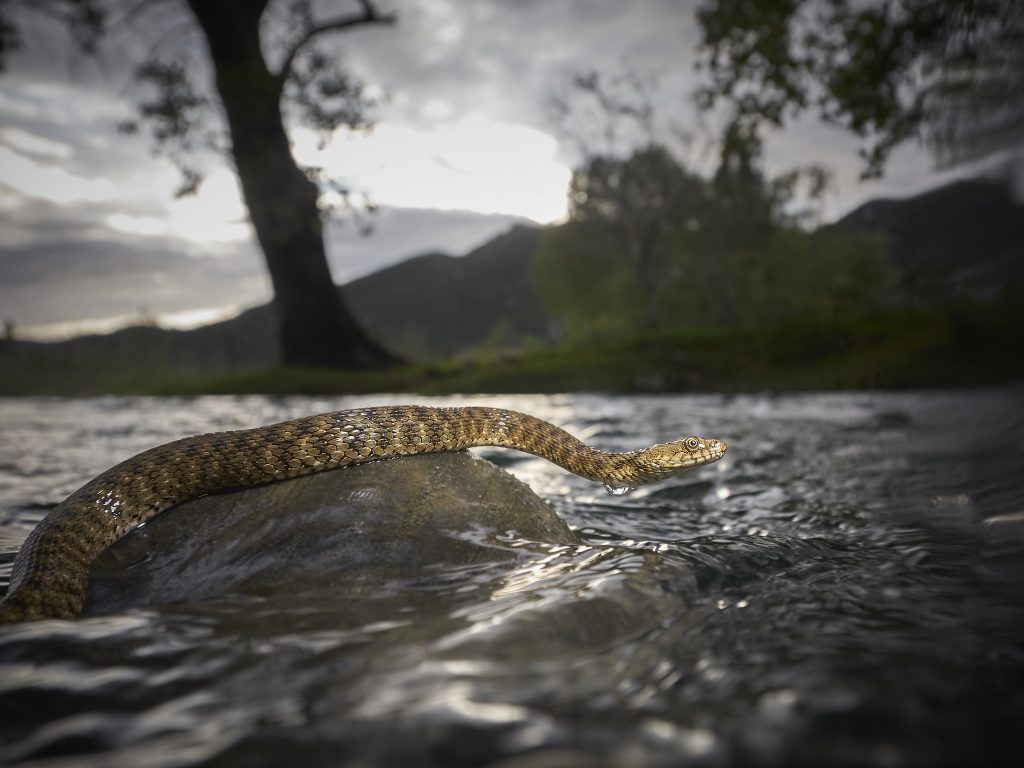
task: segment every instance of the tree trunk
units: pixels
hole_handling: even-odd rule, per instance
[[[658,243],[664,233],[664,228],[659,219],[645,222],[637,249],[637,271],[639,282],[645,298],[645,324],[648,329],[653,329],[658,327],[660,323],[660,297],[661,287],[664,277],[659,273],[656,257]],[[657,216],[664,216],[663,212]]]
[[[260,46],[259,24],[266,0],[187,0],[206,38],[216,77],[216,84],[227,119],[232,145],[232,152],[246,205],[271,276],[282,360],[287,365],[350,367],[370,367],[395,362],[395,358],[370,339],[347,310],[329,273],[315,186],[298,167],[292,155],[281,112],[281,84],[268,69]]]

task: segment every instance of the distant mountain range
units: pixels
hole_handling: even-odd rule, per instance
[[[529,260],[537,244],[539,229],[518,225],[462,257],[433,253],[418,256],[338,287],[351,310],[381,343],[408,360],[446,359],[491,343],[496,348],[517,346],[527,339],[545,342],[551,338],[550,321],[530,281]],[[228,320],[186,331],[139,325],[104,335],[91,335],[58,342],[0,341],[0,394],[30,391],[34,388],[59,391],[66,379],[85,380],[100,391],[108,387],[117,388],[122,376],[137,377],[139,369],[154,377],[170,378],[238,372],[271,367],[278,358],[271,306],[262,304]]]
[[[495,348],[515,346],[530,338],[542,343],[553,341],[552,323],[532,285],[529,264],[541,230],[518,225],[463,257],[434,253],[418,256],[338,288],[354,313],[381,343],[408,359],[427,360],[455,357],[489,344]],[[880,231],[886,235],[890,256],[903,274],[902,294],[906,300],[935,301],[962,294],[988,299],[1010,282],[1024,284],[1024,207],[1014,201],[1008,181],[979,179],[962,181],[902,200],[872,200],[830,226],[844,231]],[[8,341],[0,346],[0,393],[25,391],[37,383],[87,375],[99,387],[118,382],[119,372],[145,370],[154,376],[214,375],[269,367],[277,358],[271,309],[265,304],[229,320],[189,331],[166,330],[155,327],[132,327],[108,335],[83,337],[55,343]]]
[[[955,182],[902,200],[879,199],[863,204],[831,226],[844,231],[880,231],[886,235],[889,256],[901,271],[905,299],[926,301],[964,295],[985,299],[994,298],[1005,285],[1024,282],[1024,206],[1014,198],[1010,181],[1005,179],[973,179]]]
[[[416,257],[342,286],[341,292],[352,311],[386,345],[406,358],[421,359],[447,358],[489,343],[514,347],[529,337],[543,342],[550,338],[550,322],[530,279],[529,261],[537,245],[539,229],[517,225],[462,258],[436,253]]]

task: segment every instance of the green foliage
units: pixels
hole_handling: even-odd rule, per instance
[[[711,180],[685,173],[666,152],[647,147],[623,162],[594,157],[574,178],[571,222],[544,233],[532,264],[533,281],[549,313],[563,322],[565,339],[576,340],[624,336],[654,328],[709,327],[755,328],[794,320],[826,321],[873,307],[895,283],[896,271],[888,262],[882,236],[831,230],[808,232],[797,225],[807,217],[793,208],[799,180],[810,181],[809,195],[821,194],[825,181],[820,169],[795,171],[769,181],[759,169],[760,142],[737,123],[726,132],[719,169]],[[629,245],[643,243],[643,261],[633,258]]]
[[[652,144],[642,147],[625,159],[605,156],[592,156],[573,177],[570,188],[570,221],[581,226],[565,245],[571,252],[573,242],[582,243],[585,250],[599,250],[612,257],[599,265],[603,289],[597,294],[585,288],[580,293],[591,297],[592,308],[584,314],[609,321],[600,323],[602,333],[621,326],[623,316],[638,317],[649,327],[656,326],[663,283],[663,244],[680,222],[677,214],[684,201],[694,202],[700,196],[703,183],[698,177],[688,174],[664,147]],[[573,321],[571,330],[575,334],[580,323]],[[548,279],[558,280],[548,271]]]
[[[571,220],[581,222],[599,222],[613,225],[642,226],[641,218],[654,219],[661,218],[674,204],[688,180],[687,175],[665,148],[657,145],[649,145],[638,150],[625,159],[600,155],[589,158],[582,169],[573,175],[570,186],[569,207]]]
[[[94,355],[52,371],[9,366],[11,351],[0,342],[0,393],[8,395],[131,393],[164,395],[413,392],[426,394],[594,391],[620,392],[705,391],[759,392],[776,390],[973,386],[1019,381],[1024,374],[1024,357],[1006,353],[1018,344],[1018,330],[1024,322],[1023,303],[1017,298],[993,306],[967,302],[921,310],[898,306],[827,322],[794,320],[775,327],[743,330],[713,329],[668,330],[617,340],[489,356],[474,360],[405,366],[376,371],[343,371],[265,366],[226,374],[166,371],[157,374],[148,366],[96,366]]]
[[[707,110],[724,101],[738,121],[749,126],[766,124],[778,127],[803,110],[815,110],[821,118],[863,139],[864,176],[879,176],[892,149],[913,137],[926,138],[945,163],[970,160],[1018,146],[1024,131],[1024,7],[1020,0],[826,0],[704,0],[697,13],[703,34],[699,63],[709,80],[699,93],[698,103]]]
[[[876,304],[895,281],[896,272],[887,260],[882,236],[828,231],[808,232],[789,226],[764,227],[732,215],[710,218],[701,232],[684,237],[675,250],[682,265],[679,278],[671,283],[675,299],[670,302],[677,324],[708,325],[751,328],[793,320],[828,320],[861,311]]]
[[[562,323],[563,336],[572,341],[627,333],[641,324],[644,313],[644,299],[641,287],[635,273],[615,243],[604,236],[600,228],[591,223],[571,222],[565,225],[544,231],[531,260],[531,277],[535,288],[549,313]]]

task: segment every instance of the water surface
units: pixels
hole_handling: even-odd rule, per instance
[[[505,540],[524,553],[512,561],[436,569],[422,578],[372,586],[344,583],[292,598],[238,593],[71,622],[46,622],[0,629],[0,762],[55,766],[332,765],[674,766],[679,765],[951,765],[1020,753],[1019,723],[1024,715],[1024,483],[1024,389],[979,392],[627,397],[586,395],[416,399],[425,403],[501,405],[545,416],[599,447],[623,450],[692,434],[725,439],[731,447],[725,461],[620,497],[533,457],[487,449],[480,452],[530,484],[582,537],[580,547]],[[316,412],[413,398],[204,397],[0,400],[0,578],[6,581],[16,547],[50,507],[96,473],[145,448],[186,434],[251,426]]]

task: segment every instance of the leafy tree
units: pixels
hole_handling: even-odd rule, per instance
[[[176,46],[177,55],[167,59],[152,53],[136,70],[137,79],[150,87],[153,96],[139,103],[140,118],[150,126],[158,147],[173,158],[183,173],[182,195],[194,191],[202,178],[190,160],[194,151],[205,146],[225,147],[237,171],[243,195],[272,280],[283,362],[290,364],[356,367],[385,364],[393,359],[354,322],[331,279],[322,235],[317,172],[300,169],[292,155],[284,118],[292,114],[327,134],[340,127],[365,128],[370,104],[362,85],[342,68],[322,42],[334,33],[361,27],[393,24],[395,16],[379,12],[372,0],[357,0],[357,11],[317,19],[310,0],[292,0],[285,19],[268,19],[270,0],[156,0],[135,3],[99,0],[34,0],[30,3],[0,0],[0,66],[5,55],[22,44],[18,19],[27,11],[43,11],[63,22],[81,51],[95,55],[110,38],[111,27],[145,14],[167,34],[199,34],[204,42],[216,95],[204,93],[192,80],[198,47]],[[219,100],[227,132],[211,130],[214,101]]]
[[[690,324],[756,328],[798,318],[805,321],[822,321],[872,306],[892,284],[894,275],[880,237],[833,232],[827,228],[809,232],[806,225],[814,219],[813,204],[827,187],[829,176],[817,167],[797,169],[770,179],[761,169],[762,145],[755,131],[738,121],[727,126],[721,146],[718,169],[708,183],[700,208],[695,214],[697,226],[677,231],[668,249],[674,254],[675,274],[670,283],[678,316]],[[799,198],[807,199],[810,208],[802,206]]]
[[[560,334],[564,339],[578,342],[596,338],[626,335],[643,326],[647,318],[643,294],[635,274],[623,258],[619,249],[592,224],[581,222],[569,222],[543,232],[530,263],[531,277],[536,290],[549,314],[561,323]]]
[[[700,181],[686,173],[663,147],[653,145],[642,148],[625,160],[602,156],[590,157],[582,169],[573,174],[570,189],[570,220],[585,225],[593,240],[599,240],[613,247],[630,271],[642,298],[644,322],[651,327],[658,322],[661,275],[660,246],[678,223],[677,212],[685,197],[699,194]]]
[[[625,269],[602,267],[601,275],[629,275],[617,278],[622,293],[637,297],[641,321],[651,327],[658,323],[660,292],[660,246],[676,224],[677,202],[699,189],[699,179],[685,171],[675,156],[688,150],[690,138],[663,122],[654,106],[659,82],[655,75],[626,68],[607,76],[593,70],[576,73],[565,87],[551,91],[546,102],[555,128],[580,157],[569,189],[569,218],[577,226],[570,228],[575,242],[588,238],[592,252],[614,251]]]
[[[572,177],[569,200],[570,225],[546,237],[535,259],[534,278],[549,307],[566,321],[567,334],[577,337],[620,330],[717,321],[734,324],[749,307],[744,275],[755,274],[765,246],[779,225],[803,223],[808,211],[792,212],[800,183],[807,183],[806,196],[816,201],[828,186],[829,175],[820,168],[798,169],[768,181],[760,170],[761,143],[756,128],[736,119],[727,125],[719,141],[719,164],[711,179],[705,179],[677,158],[688,151],[689,141],[676,142],[674,132],[661,121],[654,107],[654,83],[629,71],[607,80],[593,71],[575,76],[570,90],[552,101],[558,126],[584,158]],[[695,285],[706,286],[703,294],[681,303]],[[713,242],[720,253],[708,251]]]
[[[618,206],[609,202],[603,187],[577,210],[575,202],[571,222],[545,233],[531,264],[535,283],[550,313],[564,322],[567,339],[579,341],[597,336],[628,335],[649,328],[714,327],[757,328],[789,321],[824,322],[872,309],[894,284],[895,272],[888,260],[882,237],[840,232],[827,227],[810,233],[804,226],[807,213],[797,205],[797,183],[809,182],[805,197],[819,195],[826,180],[817,169],[796,171],[769,180],[760,168],[761,143],[739,123],[731,125],[723,138],[718,169],[709,180],[685,174],[686,194],[675,197],[656,218],[671,225],[659,230],[650,253],[650,283],[645,284],[616,239]],[[640,182],[619,187],[633,192],[629,199],[642,204],[644,185]],[[637,154],[636,170],[648,169],[649,149]],[[579,178],[573,186],[586,189],[585,178]],[[621,175],[601,172],[599,179]]]
[[[708,72],[709,82],[699,91],[699,102],[706,110],[724,102],[736,120],[753,130],[762,125],[778,127],[802,111],[813,110],[823,119],[863,139],[864,176],[879,176],[893,148],[912,138],[924,138],[944,165],[975,160],[1009,149],[1019,149],[1024,135],[1024,3],[1014,0],[703,0],[697,15],[704,35],[698,62]]]

